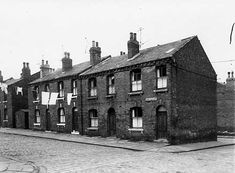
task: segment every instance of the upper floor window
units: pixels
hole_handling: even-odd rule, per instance
[[[97,110],[93,109],[89,111],[90,125],[90,127],[98,127],[98,119]]]
[[[65,115],[64,108],[59,108],[58,111],[58,117],[59,123],[65,123]]]
[[[34,100],[39,100],[39,86],[35,86],[33,90],[33,94]]]
[[[4,101],[7,101],[7,95],[3,90],[4,99],[3,97]]]
[[[131,108],[131,127],[134,128],[142,128],[142,109],[139,107],[133,107],[135,108]]]
[[[158,89],[162,88],[166,88],[167,86],[167,79],[166,66],[159,66],[161,67],[157,67],[157,88],[160,88]]]
[[[107,84],[108,88],[106,89],[108,89],[108,93],[109,95],[114,94],[115,94],[115,87],[114,83],[115,85],[115,80],[114,75],[109,75],[107,78]]]
[[[35,111],[35,123],[40,123],[40,112],[37,108]]]
[[[63,81],[62,81],[58,83],[58,87],[59,97],[64,97],[64,85]]]
[[[8,120],[8,117],[7,108],[4,108],[4,120]]]
[[[136,69],[136,70],[131,71],[131,91],[141,91],[142,89],[142,84],[141,75],[141,71],[140,69]]]
[[[76,80],[72,80],[72,91],[73,95],[77,95],[77,88],[78,90],[77,85],[77,81]]]
[[[96,78],[91,78],[90,80],[89,78],[88,86],[89,88],[88,87],[89,91],[89,96],[97,96],[97,89]]]
[[[49,84],[46,84],[44,90],[45,92],[49,92],[50,90]]]

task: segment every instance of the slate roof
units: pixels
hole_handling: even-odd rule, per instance
[[[72,69],[64,72],[62,72],[62,68],[60,68],[51,73],[47,75],[42,78],[37,79],[30,83],[31,84],[39,83],[41,82],[50,81],[56,79],[65,77],[70,76],[72,76],[78,74],[82,72],[88,68],[90,67],[90,63],[88,60],[87,62],[79,63],[81,64],[74,65]]]
[[[100,72],[119,68],[133,65],[156,60],[165,58],[170,57],[191,40],[197,36],[193,36],[184,39],[169,43],[141,50],[140,49],[140,53],[139,53],[133,57],[134,58],[129,59],[127,54],[119,56],[107,58],[108,59],[104,60],[98,64],[87,70],[80,75],[87,75],[96,73]]]
[[[22,79],[17,79],[9,78],[11,79],[7,79],[4,83],[8,85],[8,86],[16,83]]]

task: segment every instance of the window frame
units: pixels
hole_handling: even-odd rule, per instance
[[[167,84],[168,86],[167,81],[168,83],[167,78],[168,80],[167,71],[167,67],[166,65],[163,65],[156,67],[156,89],[163,89],[167,88]]]
[[[39,99],[39,86],[34,86],[33,91],[33,97],[35,101],[38,101]]]
[[[90,109],[88,113],[89,115],[89,127],[94,128],[98,128],[99,124],[98,115],[98,113],[96,109],[91,109],[91,111]]]
[[[35,123],[41,123],[41,121],[40,110],[39,109],[35,109]],[[37,113],[38,113],[38,114],[37,115]]]
[[[134,107],[130,109],[130,116],[131,122],[130,124],[131,128],[135,128],[139,129],[137,128],[142,129],[143,127],[143,111],[141,107]]]
[[[131,71],[130,74],[130,80],[131,88],[131,92],[135,92],[142,91],[142,76],[141,69],[135,69]]]
[[[114,95],[116,93],[115,88],[115,78],[114,74],[111,74],[107,76],[107,95]]]
[[[66,120],[65,115],[65,110],[62,106],[61,108],[58,108],[58,113],[57,111],[58,116],[58,120],[59,124],[65,124]],[[61,114],[62,113],[64,114]]]
[[[50,92],[50,85],[49,84],[45,84],[44,89],[45,92]]]
[[[77,96],[78,94],[78,83],[76,79],[73,79],[71,82],[71,91],[73,96]],[[75,85],[74,86],[74,84],[75,84]]]
[[[64,96],[64,83],[65,82],[62,81],[58,82],[58,91],[59,95],[58,96],[59,98],[63,98]]]
[[[97,97],[97,82],[96,78],[90,78],[88,81],[88,93],[89,97]],[[93,86],[92,84],[93,82]]]
[[[3,120],[8,120],[8,111],[7,113],[8,109],[6,108],[5,108],[2,110],[4,111],[3,114]]]

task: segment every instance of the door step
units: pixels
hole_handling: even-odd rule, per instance
[[[79,135],[80,133],[77,131],[74,130],[70,133],[73,134]]]

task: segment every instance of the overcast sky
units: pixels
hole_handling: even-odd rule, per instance
[[[92,40],[98,41],[102,51],[102,56],[110,55],[115,56],[121,51],[127,52],[127,43],[130,32],[137,32],[137,38],[140,39],[139,28],[143,27],[141,40],[143,44],[142,49],[192,36],[197,34],[211,62],[231,60],[235,60],[235,34],[234,32],[232,44],[229,44],[229,37],[232,25],[235,21],[235,0],[151,0],[146,1],[140,0],[73,0],[0,0],[0,48],[1,52],[0,57],[0,68],[5,79],[10,77],[19,78],[21,71],[23,62],[29,62],[31,72],[38,72],[42,59],[48,60],[52,68],[60,68],[64,50],[70,52],[74,64],[89,60],[89,50]],[[227,76],[227,72],[235,69],[235,61],[228,62],[212,63],[218,76],[218,81],[225,81]]]

